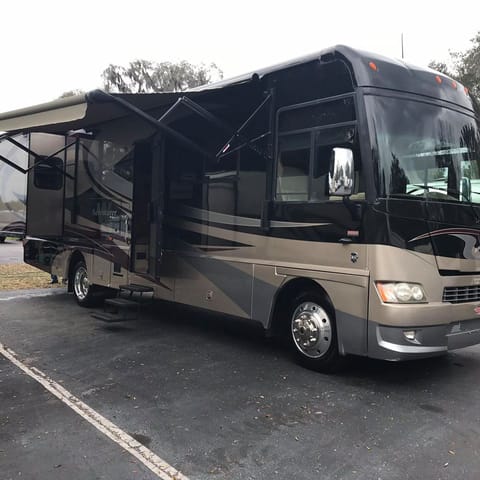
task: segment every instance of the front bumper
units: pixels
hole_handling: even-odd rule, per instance
[[[431,326],[388,326],[368,321],[368,357],[394,361],[429,357],[444,354],[449,350],[472,346],[480,343],[480,318],[457,321],[448,324]],[[415,340],[408,340],[404,334],[406,330],[415,330]]]

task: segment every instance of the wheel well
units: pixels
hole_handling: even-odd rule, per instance
[[[324,298],[326,305],[329,309],[331,314],[335,317],[335,310],[332,302],[328,294],[318,283],[311,279],[305,278],[295,278],[284,284],[278,292],[274,301],[274,305],[270,317],[270,322],[268,330],[271,335],[277,336],[282,334],[285,323],[285,313],[288,308],[291,301],[302,292],[309,291],[315,291]]]
[[[71,256],[69,265],[68,276],[68,290],[69,292],[73,291],[73,280],[74,268],[76,264],[80,261],[84,261],[85,263],[85,259],[82,253],[78,251],[75,251]]]

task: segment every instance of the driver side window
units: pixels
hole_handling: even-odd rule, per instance
[[[309,198],[309,179],[311,148],[311,136],[308,132],[307,134],[291,135],[282,137],[279,142],[278,170],[277,183],[277,199],[284,201],[307,201]]]
[[[276,197],[277,201],[290,202],[325,201],[341,198],[329,196],[328,180],[333,148],[338,147],[348,148],[354,150],[355,166],[355,192],[359,192],[360,182],[360,159],[359,150],[356,145],[356,127],[354,103],[352,95],[341,98],[312,102],[307,105],[288,107],[279,112],[278,123],[278,132]]]

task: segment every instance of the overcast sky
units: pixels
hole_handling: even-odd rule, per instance
[[[448,50],[467,50],[471,40],[480,29],[480,1],[405,0],[401,1],[345,0],[336,1],[276,0],[199,1],[107,0],[58,1],[54,0],[17,0],[2,2],[0,37],[2,56],[0,99],[0,112],[51,100],[71,89],[90,90],[101,86],[101,73],[110,63],[125,64],[136,58],[158,61],[176,61],[184,59],[194,63],[216,63],[224,72],[226,78],[319,50],[339,43],[399,58],[401,54],[400,38],[403,31],[406,60],[418,65],[427,65],[430,60],[448,60]]]

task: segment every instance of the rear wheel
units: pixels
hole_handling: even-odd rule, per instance
[[[74,296],[78,304],[85,307],[89,307],[98,304],[101,299],[97,294],[98,290],[96,286],[91,284],[89,279],[86,265],[84,261],[79,261],[74,267],[72,279],[73,283],[73,290]]]
[[[300,293],[292,302],[288,312],[289,324],[289,337],[291,346],[299,363],[308,368],[316,371],[331,372],[338,370],[344,360],[339,354],[335,319],[331,307],[322,295],[314,291]]]
[[[0,236],[0,243],[4,243],[6,238],[5,236]]]

